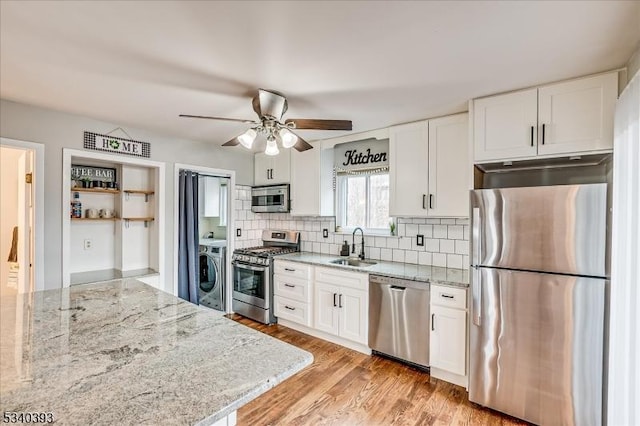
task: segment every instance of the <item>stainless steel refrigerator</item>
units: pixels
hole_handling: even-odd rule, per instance
[[[470,355],[469,400],[533,423],[544,425],[596,425],[602,423],[605,293],[608,283],[606,263],[607,184],[587,184],[481,190],[471,191],[471,288]]]

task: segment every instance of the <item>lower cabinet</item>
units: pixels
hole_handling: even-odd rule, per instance
[[[467,318],[466,304],[467,300],[466,289],[441,286],[431,284],[431,301],[430,306],[431,312],[430,335],[430,367],[432,376],[463,386],[467,385],[467,370],[466,366]]]
[[[329,268],[316,267],[315,275],[314,310],[314,324],[316,329],[366,346],[368,339],[368,274],[356,273]]]

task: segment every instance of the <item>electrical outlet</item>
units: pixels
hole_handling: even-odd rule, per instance
[[[84,242],[84,250],[91,250],[92,246],[92,240],[90,239],[85,239]]]
[[[419,234],[417,235],[416,236],[416,245],[419,246],[424,246],[424,235],[420,234]]]
[[[241,228],[237,228],[236,231],[236,237],[241,237],[242,233]]]
[[[326,229],[323,229],[323,238],[328,238],[328,229],[324,228]]]

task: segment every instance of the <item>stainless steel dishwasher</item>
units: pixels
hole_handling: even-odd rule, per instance
[[[429,367],[429,352],[430,288],[429,283],[380,276],[370,275],[369,282],[369,345],[374,352],[384,354],[423,367]]]

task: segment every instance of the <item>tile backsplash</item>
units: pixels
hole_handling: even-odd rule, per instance
[[[397,236],[385,236],[365,235],[365,256],[377,260],[391,261],[456,268],[466,268],[469,264],[469,219],[398,218],[397,225]],[[235,210],[236,216],[235,228],[242,230],[242,235],[236,238],[236,247],[240,248],[261,245],[261,232],[265,229],[278,229],[301,231],[301,251],[339,255],[341,245],[346,240],[351,246],[352,234],[335,233],[335,217],[299,217],[284,213],[251,213],[251,186],[236,186]],[[416,235],[424,235],[424,246],[417,246]],[[356,254],[360,248],[360,234],[356,238]],[[323,229],[329,229],[328,238],[323,237]]]

